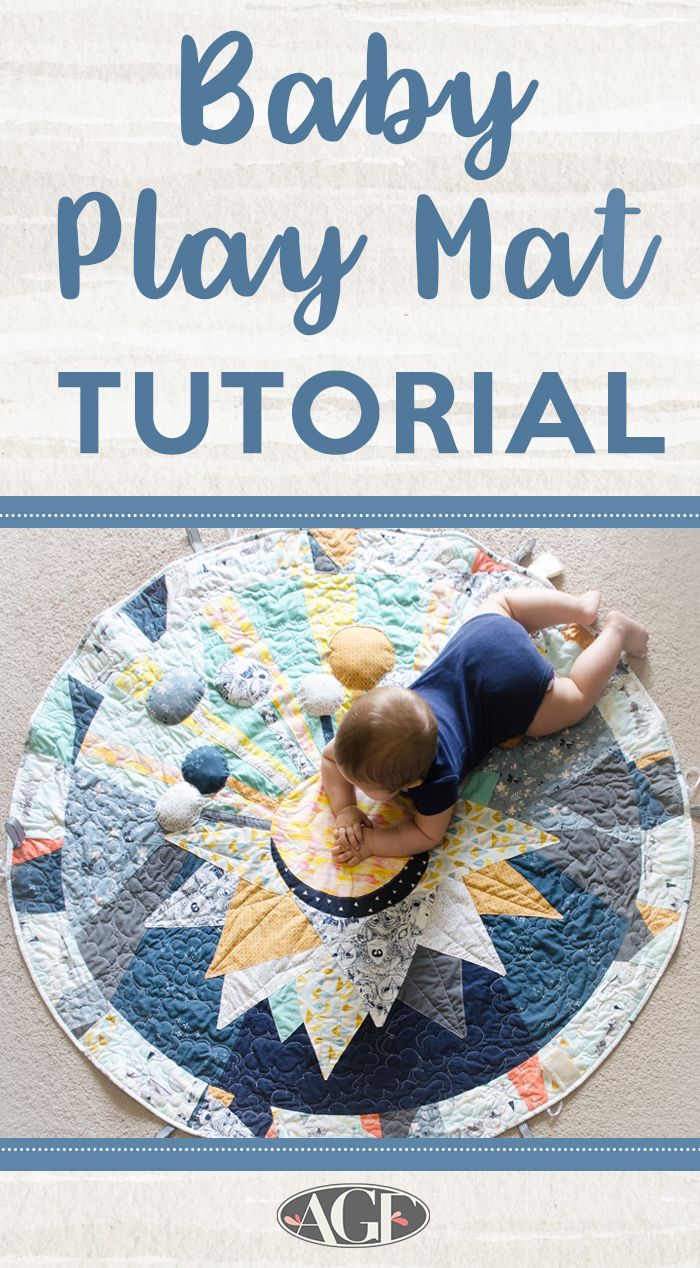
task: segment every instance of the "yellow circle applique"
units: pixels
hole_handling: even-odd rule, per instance
[[[330,641],[328,659],[332,671],[341,684],[350,690],[365,691],[372,689],[386,673],[390,672],[395,662],[395,654],[393,646],[387,635],[375,627],[358,625],[353,625],[339,629]]]

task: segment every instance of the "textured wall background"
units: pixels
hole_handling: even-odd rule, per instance
[[[59,1262],[46,1248],[62,1248],[60,1262],[78,1268],[129,1263],[144,1268],[213,1268],[255,1264],[257,1268],[278,1268],[282,1256],[288,1265],[378,1264],[420,1268],[446,1263],[455,1268],[500,1268],[505,1261],[525,1268],[657,1268],[694,1268],[700,1258],[699,1177],[692,1174],[548,1174],[380,1173],[150,1174],[145,1172],[110,1175],[84,1173],[11,1175],[5,1178],[6,1229],[0,1263],[38,1265]],[[286,1235],[276,1224],[276,1208],[288,1197],[315,1184],[331,1183],[390,1184],[421,1197],[429,1206],[432,1219],[423,1233],[395,1247],[350,1252],[305,1244]]]
[[[0,174],[5,202],[0,312],[6,326],[0,440],[6,491],[15,494],[467,493],[482,494],[693,493],[698,479],[697,281],[698,6],[676,0],[503,0],[353,0],[349,3],[241,0],[234,9],[206,0],[187,6],[172,0],[86,4],[75,0],[0,0],[6,65],[0,100],[4,121]],[[510,70],[517,99],[533,77],[541,86],[517,124],[504,170],[487,182],[470,182],[462,166],[468,143],[441,116],[414,142],[397,148],[355,126],[333,146],[313,136],[295,148],[271,140],[265,117],[272,82],[294,69],[332,77],[341,109],[364,74],[366,39],[376,29],[389,41],[390,69],[415,66],[433,93],[461,68],[472,73],[476,110],[486,107],[498,69]],[[175,290],[158,303],[141,298],[133,283],[131,257],[136,197],[145,185],[158,190],[158,271],[165,272],[183,235],[213,225],[247,232],[256,261],[276,232],[296,223],[311,263],[327,225],[338,224],[346,249],[364,231],[370,242],[343,286],[338,316],[326,333],[306,338],[291,326],[296,299],[284,291],[275,270],[252,300],[227,294],[204,303]],[[643,214],[628,218],[629,279],[654,233],[664,239],[647,283],[631,301],[614,300],[604,289],[599,268],[578,298],[549,293],[532,303],[509,296],[503,278],[504,251],[514,233],[537,224],[569,232],[578,269],[602,224],[594,211],[616,185]],[[186,147],[179,133],[179,44],[187,32],[203,47],[234,25],[253,39],[254,61],[245,83],[256,104],[255,126],[238,145]],[[606,379],[608,370],[628,371],[631,431],[667,436],[666,456],[572,456],[568,443],[538,440],[526,456],[505,458],[503,450],[541,371],[559,370],[597,447],[606,445]],[[382,423],[367,448],[346,458],[322,457],[305,448],[292,429],[289,405],[295,389],[311,374],[332,367],[358,372],[371,383],[382,400]],[[494,240],[492,294],[480,302],[469,297],[464,259],[443,262],[441,296],[431,303],[417,299],[413,239],[416,195],[428,191],[452,228],[478,194],[488,199]],[[60,299],[56,253],[56,210],[59,197],[100,189],[114,197],[124,221],[121,248],[108,263],[88,271],[78,301]],[[454,431],[460,454],[438,455],[426,427],[415,456],[394,454],[394,373],[400,369],[441,371],[455,382]],[[210,371],[212,403],[208,436],[196,452],[179,458],[156,456],[137,439],[133,421],[133,370],[154,370],[157,420],[163,431],[178,435],[187,423],[190,370]],[[78,453],[78,393],[57,388],[57,370],[120,370],[123,388],[104,392],[102,454]],[[240,394],[217,386],[223,370],[283,370],[286,387],[266,394],[262,455],[242,456]],[[495,455],[470,454],[472,371],[494,372]],[[340,393],[317,416],[330,435],[351,430],[357,406]]]

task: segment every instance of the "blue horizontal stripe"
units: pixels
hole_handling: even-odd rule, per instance
[[[621,526],[697,526],[700,522],[700,497],[415,497],[0,497],[0,526],[161,526],[242,527],[328,525],[455,526]]]
[[[302,1171],[320,1169],[338,1171],[376,1170],[571,1171],[700,1171],[700,1141],[682,1138],[660,1139],[532,1139],[456,1140],[452,1139],[412,1140],[230,1140],[193,1138],[155,1139],[21,1139],[0,1139],[0,1170],[114,1171],[151,1170],[165,1171],[248,1170]]]

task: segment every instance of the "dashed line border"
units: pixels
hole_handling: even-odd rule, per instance
[[[23,1172],[75,1174],[80,1172],[110,1174],[145,1171],[154,1174],[217,1172],[222,1173],[287,1172],[291,1175],[318,1172],[347,1176],[376,1171],[389,1176],[418,1171],[427,1175],[440,1172],[501,1173],[681,1173],[692,1175],[700,1174],[700,1139],[682,1137],[582,1139],[531,1138],[451,1140],[363,1140],[350,1143],[342,1139],[204,1139],[159,1136],[147,1139],[101,1138],[90,1140],[0,1138],[0,1173]]]
[[[483,495],[473,493],[417,494],[246,494],[235,492],[228,494],[133,494],[21,496],[0,495],[0,525],[67,526],[78,525],[177,526],[193,525],[231,527],[300,527],[323,523],[340,526],[434,527],[468,525],[609,525],[667,525],[700,526],[700,496],[620,494],[566,496],[509,494]]]
[[[421,1142],[413,1145],[370,1143],[359,1145],[317,1143],[281,1144],[276,1141],[265,1145],[256,1142],[236,1144],[225,1141],[218,1143],[193,1143],[163,1140],[138,1144],[125,1144],[120,1142],[112,1144],[0,1144],[0,1154],[23,1153],[149,1153],[164,1151],[182,1153],[227,1153],[234,1152],[271,1154],[288,1153],[362,1153],[369,1157],[376,1154],[399,1153],[416,1154],[429,1153],[460,1153],[483,1154],[494,1153],[537,1154],[541,1153],[618,1154],[700,1154],[700,1141],[686,1144],[573,1144],[558,1142],[522,1141],[509,1144],[490,1142],[466,1142],[458,1144],[425,1144]]]
[[[300,511],[190,512],[186,511],[144,512],[77,511],[73,512],[16,512],[0,511],[0,520],[60,520],[65,521],[88,520],[167,520],[175,526],[183,520],[217,520],[227,524],[233,521],[272,520],[317,522],[321,520],[343,521],[392,520],[447,520],[484,522],[498,520],[518,520],[532,522],[543,520],[588,520],[598,523],[611,520],[679,520],[700,522],[700,512],[664,511],[614,511],[602,509],[596,512],[578,511],[505,511],[455,512],[433,511],[428,512],[370,511]]]

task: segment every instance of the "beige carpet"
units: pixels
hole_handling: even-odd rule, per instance
[[[174,529],[2,530],[2,575],[0,617],[4,648],[3,703],[6,730],[0,775],[0,799],[5,817],[30,716],[52,676],[74,648],[91,619],[189,548],[183,531]],[[700,632],[700,534],[695,530],[671,529],[495,530],[473,529],[478,538],[507,556],[534,532],[540,549],[552,550],[565,564],[564,584],[573,591],[596,585],[603,591],[603,607],[620,606],[647,623],[651,631],[650,656],[640,675],[667,719],[684,768],[700,763]],[[697,1074],[700,1043],[700,903],[696,890],[680,946],[660,985],[627,1036],[596,1073],[566,1100],[558,1119],[543,1115],[531,1122],[536,1134],[562,1136],[700,1136],[700,1099]],[[4,1070],[0,1131],[2,1136],[152,1136],[162,1124],[94,1069],[48,1015],[21,960],[3,900],[0,934],[4,971],[0,977],[0,996]],[[204,531],[207,545],[225,538],[225,531]]]

